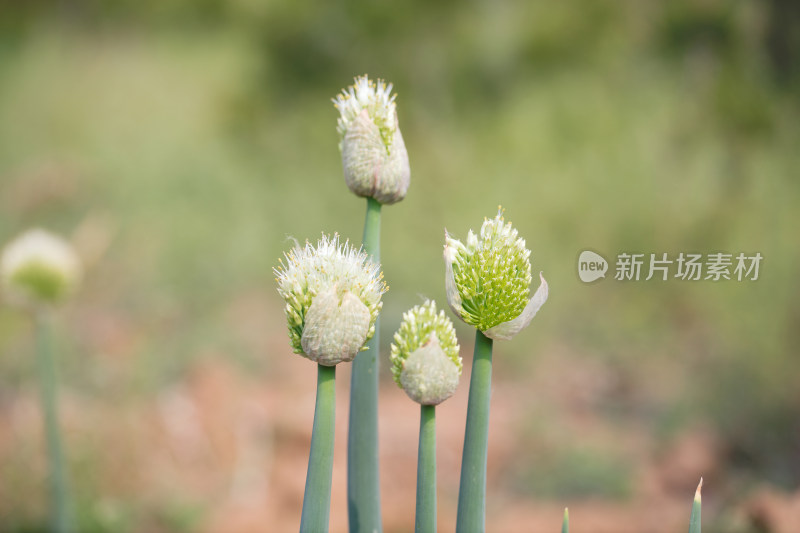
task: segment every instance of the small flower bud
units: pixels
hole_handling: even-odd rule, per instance
[[[494,219],[485,219],[480,232],[480,240],[470,229],[466,246],[445,232],[446,241],[444,252],[446,271],[445,285],[448,302],[454,313],[466,323],[476,327],[490,338],[508,340],[528,325],[548,297],[548,285],[540,273],[541,284],[533,297],[529,299],[531,278],[530,251],[510,223],[504,223],[502,208]]]
[[[392,374],[397,384],[415,401],[424,405],[436,405],[447,399],[455,392],[462,369],[462,362],[459,356],[459,347],[452,323],[441,310],[437,313],[435,302],[428,300],[423,305],[414,307],[403,315],[403,322],[395,335],[391,350]]]
[[[382,305],[381,296],[387,289],[378,266],[368,259],[366,253],[350,246],[348,242],[340,246],[337,234],[331,240],[324,234],[315,247],[308,243],[302,249],[299,245],[285,255],[280,267],[274,269],[279,293],[284,299],[290,339],[294,352],[326,366],[331,366],[352,360],[374,334],[377,317]]]
[[[381,79],[374,83],[366,75],[355,78],[355,83],[333,100],[335,106],[340,112],[337,129],[340,137],[339,149],[341,153],[346,184],[358,196],[374,198],[383,205],[395,203],[405,198],[410,180],[410,170],[407,153],[398,124],[395,102],[395,95],[391,95],[392,84],[386,85]]]
[[[8,244],[4,249],[0,258],[0,279],[7,301],[22,307],[37,307],[55,304],[67,297],[77,286],[81,277],[81,265],[78,257],[70,245],[62,238],[40,229],[34,229],[26,232]]]

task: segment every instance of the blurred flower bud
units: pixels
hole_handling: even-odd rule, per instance
[[[424,405],[436,405],[447,399],[455,392],[462,369],[462,362],[459,356],[459,347],[452,323],[441,310],[437,313],[435,302],[429,300],[420,306],[416,306],[404,314],[400,328],[394,336],[394,341],[391,347],[392,374],[397,384],[415,401]]]
[[[531,278],[530,252],[516,230],[508,223],[504,223],[502,208],[494,219],[485,219],[480,231],[480,239],[470,229],[466,246],[445,232],[446,242],[444,249],[446,272],[446,290],[448,302],[454,313],[466,323],[476,327],[488,337],[507,341],[528,325],[548,297],[548,285],[540,272],[541,284],[533,297],[529,299]]]
[[[332,101],[340,113],[337,128],[340,138],[339,146],[347,185],[358,196],[373,198],[382,204],[396,203],[405,197],[410,181],[410,170],[406,148],[399,128],[394,100],[396,95],[391,95],[392,84],[386,85],[381,79],[374,83],[365,75],[355,79],[355,84],[349,87]]]
[[[348,242],[340,246],[337,234],[331,240],[324,234],[315,247],[308,243],[302,249],[299,245],[286,254],[279,267],[274,269],[279,293],[285,300],[289,334],[294,352],[326,366],[331,366],[352,360],[374,334],[376,320],[382,305],[381,296],[387,289],[378,265],[369,260],[366,253],[350,246]]]
[[[75,289],[81,278],[81,265],[78,257],[70,245],[62,238],[40,229],[33,229],[26,232],[8,244],[3,250],[0,260],[0,281],[7,300],[12,303],[24,307],[37,307],[59,303]]]

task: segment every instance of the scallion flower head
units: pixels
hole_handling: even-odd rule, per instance
[[[455,392],[462,369],[462,362],[459,356],[459,347],[452,323],[443,311],[437,311],[435,302],[427,300],[423,305],[419,305],[404,313],[400,328],[395,334],[391,349],[392,374],[397,384],[415,401],[424,405],[436,405],[448,398]]]
[[[355,83],[332,100],[340,113],[337,128],[340,140],[339,144],[346,182],[351,191],[361,197],[372,197],[382,204],[396,203],[405,197],[410,181],[410,170],[407,153],[398,124],[395,102],[395,96],[391,94],[392,86],[379,79],[376,84],[365,75],[355,78]]]
[[[446,267],[446,291],[449,305],[455,314],[465,322],[477,328],[490,338],[508,340],[528,325],[548,297],[548,285],[540,272],[541,284],[533,297],[529,299],[531,278],[530,252],[524,241],[510,223],[505,223],[502,208],[494,219],[485,219],[478,236],[470,230],[467,236],[466,245],[445,232],[444,258]]]
[[[315,247],[307,242],[304,247],[297,246],[286,254],[279,267],[274,269],[279,293],[284,299],[290,339],[294,352],[326,366],[331,366],[352,360],[375,331],[375,323],[382,305],[381,296],[387,289],[379,266],[368,259],[366,253],[351,246],[346,241],[342,246],[336,233],[331,239],[323,235]]]
[[[0,259],[0,280],[6,301],[20,306],[36,308],[55,304],[67,297],[77,286],[81,278],[82,270],[79,258],[69,243],[63,239],[42,229],[32,229],[13,240],[3,250]]]

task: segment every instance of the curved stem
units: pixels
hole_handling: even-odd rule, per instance
[[[436,533],[436,516],[437,503],[436,498],[436,422],[435,405],[421,405],[418,456],[415,533]]]
[[[461,471],[456,531],[463,533],[481,532],[485,530],[485,502],[489,420],[492,364],[492,340],[477,329],[469,394],[466,426]]]
[[[332,475],[334,447],[335,419],[335,366],[318,365],[318,376],[315,411],[307,475],[303,503],[300,533],[323,533],[328,531],[329,521]]]
[[[357,355],[352,364],[351,392],[349,414],[348,449],[348,506],[349,528],[351,532],[382,532],[380,501],[378,446],[378,387],[380,318],[375,325],[375,334],[367,344],[367,349]],[[364,249],[376,263],[380,261],[380,224],[381,204],[372,198],[368,198],[363,240]]]
[[[56,533],[67,533],[72,531],[68,490],[66,476],[64,470],[63,453],[59,428],[57,406],[57,373],[51,344],[48,318],[45,311],[40,311],[36,316],[37,363],[44,420],[50,475],[49,479],[51,504],[51,530]]]

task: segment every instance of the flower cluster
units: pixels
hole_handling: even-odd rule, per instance
[[[344,137],[350,126],[364,110],[378,128],[384,143],[388,147],[397,128],[396,109],[395,101],[396,95],[391,94],[393,86],[390,82],[388,86],[383,80],[371,81],[366,75],[355,78],[355,84],[350,86],[334,99],[334,105],[340,112],[340,117],[337,122],[337,131],[340,135],[340,139]]]
[[[44,230],[33,229],[26,232],[8,244],[3,251],[0,261],[0,280],[7,300],[23,307],[35,307],[54,304],[62,300],[75,289],[80,280],[82,272],[80,260],[70,245],[63,239]]]
[[[494,219],[485,219],[478,236],[470,230],[465,245],[445,232],[446,242],[444,250],[446,269],[446,291],[449,305],[455,314],[493,339],[509,339],[529,324],[532,318],[547,299],[548,291],[547,283],[540,273],[541,285],[529,301],[531,277],[530,253],[524,241],[510,223],[505,223],[501,208]]]
[[[338,235],[329,238],[323,234],[316,247],[307,242],[304,247],[297,246],[286,254],[279,267],[274,269],[279,293],[285,300],[289,334],[294,351],[316,362],[328,366],[352,360],[368,339],[373,336],[377,317],[382,305],[381,296],[387,289],[379,266],[368,259],[366,253],[345,243],[340,245]]]
[[[437,311],[435,302],[429,300],[420,306],[416,306],[404,314],[400,328],[394,336],[390,357],[393,377],[398,385],[415,401],[424,405],[436,405],[448,398],[455,392],[462,369],[462,362],[459,356],[459,348],[452,322],[445,315],[443,311]]]
[[[391,95],[392,85],[379,80],[375,83],[366,76],[356,77],[354,84],[332,100],[340,113],[337,125],[340,140],[339,144],[346,182],[351,191],[360,196],[373,198],[383,204],[391,204],[402,200],[406,195],[410,180],[410,171],[407,152],[398,124],[395,102],[395,95]]]

